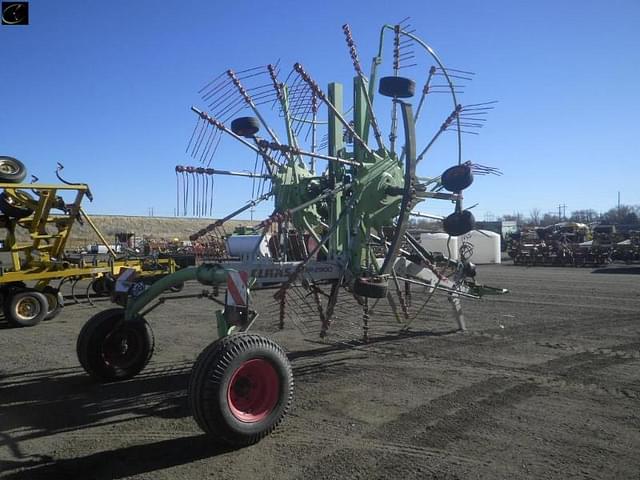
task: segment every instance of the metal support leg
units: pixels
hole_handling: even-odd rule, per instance
[[[452,305],[456,319],[460,331],[466,331],[466,327],[462,308],[459,296],[456,294],[450,294],[448,298],[449,301]]]

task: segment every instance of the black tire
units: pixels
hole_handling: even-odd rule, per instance
[[[416,85],[414,81],[408,78],[395,76],[389,76],[387,77],[381,77],[379,84],[379,93],[384,96],[398,98],[409,98],[414,96],[415,94]]]
[[[388,282],[376,280],[364,277],[359,277],[354,281],[353,292],[356,295],[369,298],[384,298],[387,296],[388,286]]]
[[[125,380],[133,377],[143,370],[151,358],[154,350],[154,339],[152,331],[147,322],[141,318],[134,321],[124,322],[124,308],[114,308],[100,312],[91,318],[83,327],[78,337],[76,349],[79,362],[87,373],[97,380],[103,382],[108,382]]]
[[[33,290],[26,290],[12,292],[3,299],[4,303],[3,307],[5,318],[10,325],[17,327],[29,327],[37,324],[44,319],[47,313],[48,304],[47,299],[44,294]]]
[[[50,320],[56,317],[60,312],[64,306],[64,298],[57,288],[49,286],[43,288],[42,292],[45,296],[47,300],[47,313],[44,318],[44,320]]]
[[[25,165],[14,157],[6,156],[0,156],[0,182],[7,183],[21,183],[25,179],[27,172]]]
[[[231,129],[233,133],[240,136],[248,138],[252,138],[259,130],[260,126],[259,120],[255,117],[240,117],[235,119],[231,123]]]
[[[443,220],[443,228],[448,235],[455,236],[460,236],[468,233],[475,228],[475,219],[472,213],[466,209],[460,212],[454,212]]]
[[[208,346],[199,356],[194,365],[189,382],[188,395],[193,416],[201,429],[225,443],[236,446],[244,446],[256,443],[275,429],[287,413],[292,402],[294,381],[291,366],[283,350],[273,341],[260,335],[239,333],[221,339]]]
[[[34,210],[26,204],[17,201],[5,192],[0,193],[0,211],[9,217],[18,218],[18,219],[26,217],[32,214]],[[35,201],[28,193],[22,190],[17,190],[16,195],[26,200]]]
[[[448,168],[441,176],[441,182],[445,189],[451,192],[459,192],[469,187],[473,182],[474,178],[470,166],[462,164],[463,165],[458,165]]]

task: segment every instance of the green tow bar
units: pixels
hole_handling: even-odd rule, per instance
[[[164,277],[154,283],[139,296],[127,304],[125,311],[125,321],[129,321],[134,320],[142,309],[168,289],[191,280],[197,280],[204,285],[209,285],[224,284],[227,280],[227,269],[218,264],[204,264],[198,267],[190,267],[182,269],[170,275]]]

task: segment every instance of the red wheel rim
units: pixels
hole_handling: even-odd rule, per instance
[[[234,417],[243,422],[251,423],[263,420],[272,412],[278,402],[280,386],[280,380],[276,371],[271,363],[264,359],[253,359],[245,362],[234,372],[229,384],[227,392],[227,399],[230,410]]]

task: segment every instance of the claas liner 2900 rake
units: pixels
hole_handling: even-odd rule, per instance
[[[178,271],[148,288],[122,282],[116,288],[127,293],[126,307],[103,311],[88,321],[78,339],[78,357],[86,371],[101,382],[131,378],[145,368],[154,347],[150,328],[143,316],[157,305],[147,306],[166,289],[192,279],[212,287],[213,294],[226,286],[226,297],[217,316],[219,338],[201,353],[193,368],[189,388],[190,406],[201,429],[230,444],[251,445],[273,430],[290,408],[293,386],[292,370],[283,349],[267,337],[247,333],[259,314],[250,302],[250,291],[273,288],[279,327],[283,328],[290,305],[304,303],[303,316],[316,315],[319,333],[323,338],[340,323],[335,317],[339,295],[354,299],[353,306],[361,310],[363,342],[370,338],[370,319],[380,303],[389,302],[402,330],[409,328],[413,319],[408,307],[419,295],[424,307],[438,292],[448,297],[460,330],[465,328],[460,301],[462,297],[479,298],[482,294],[505,292],[475,283],[475,267],[467,260],[438,262],[407,229],[415,205],[427,199],[444,200],[453,204],[453,213],[441,220],[449,235],[463,235],[474,229],[473,215],[463,207],[462,191],[471,185],[474,174],[497,173],[494,169],[463,161],[461,135],[481,125],[492,104],[459,105],[455,80],[471,79],[471,73],[446,69],[433,50],[403,24],[382,27],[379,47],[368,78],[363,71],[349,26],[343,27],[356,75],[353,81],[353,107],[345,111],[343,85],[331,82],[325,92],[298,62],[283,81],[277,64],[238,72],[229,70],[200,91],[211,113],[192,107],[198,121],[187,150],[202,162],[202,167],[176,166],[179,209],[206,216],[212,212],[213,175],[240,175],[259,181],[252,200],[231,214],[192,236],[193,241],[204,241],[224,227],[224,222],[262,202],[273,201],[274,213],[256,226],[225,237],[224,260]],[[260,168],[237,172],[212,168],[210,162],[223,137],[235,141],[254,153]],[[432,97],[448,92],[447,110],[433,135],[418,150],[415,125]],[[450,132],[454,165],[438,176],[422,177],[417,171],[440,137]],[[426,80],[415,111],[406,99],[415,95],[415,82],[399,74],[413,54],[406,47],[420,47],[434,66],[426,70]],[[278,106],[277,115],[285,128],[276,131],[259,107],[264,104]],[[385,102],[392,114],[385,119],[387,142],[374,104]],[[392,42],[392,64],[384,77],[383,44]],[[266,131],[266,139],[257,135],[260,130]],[[252,116],[240,116],[247,109]]]

